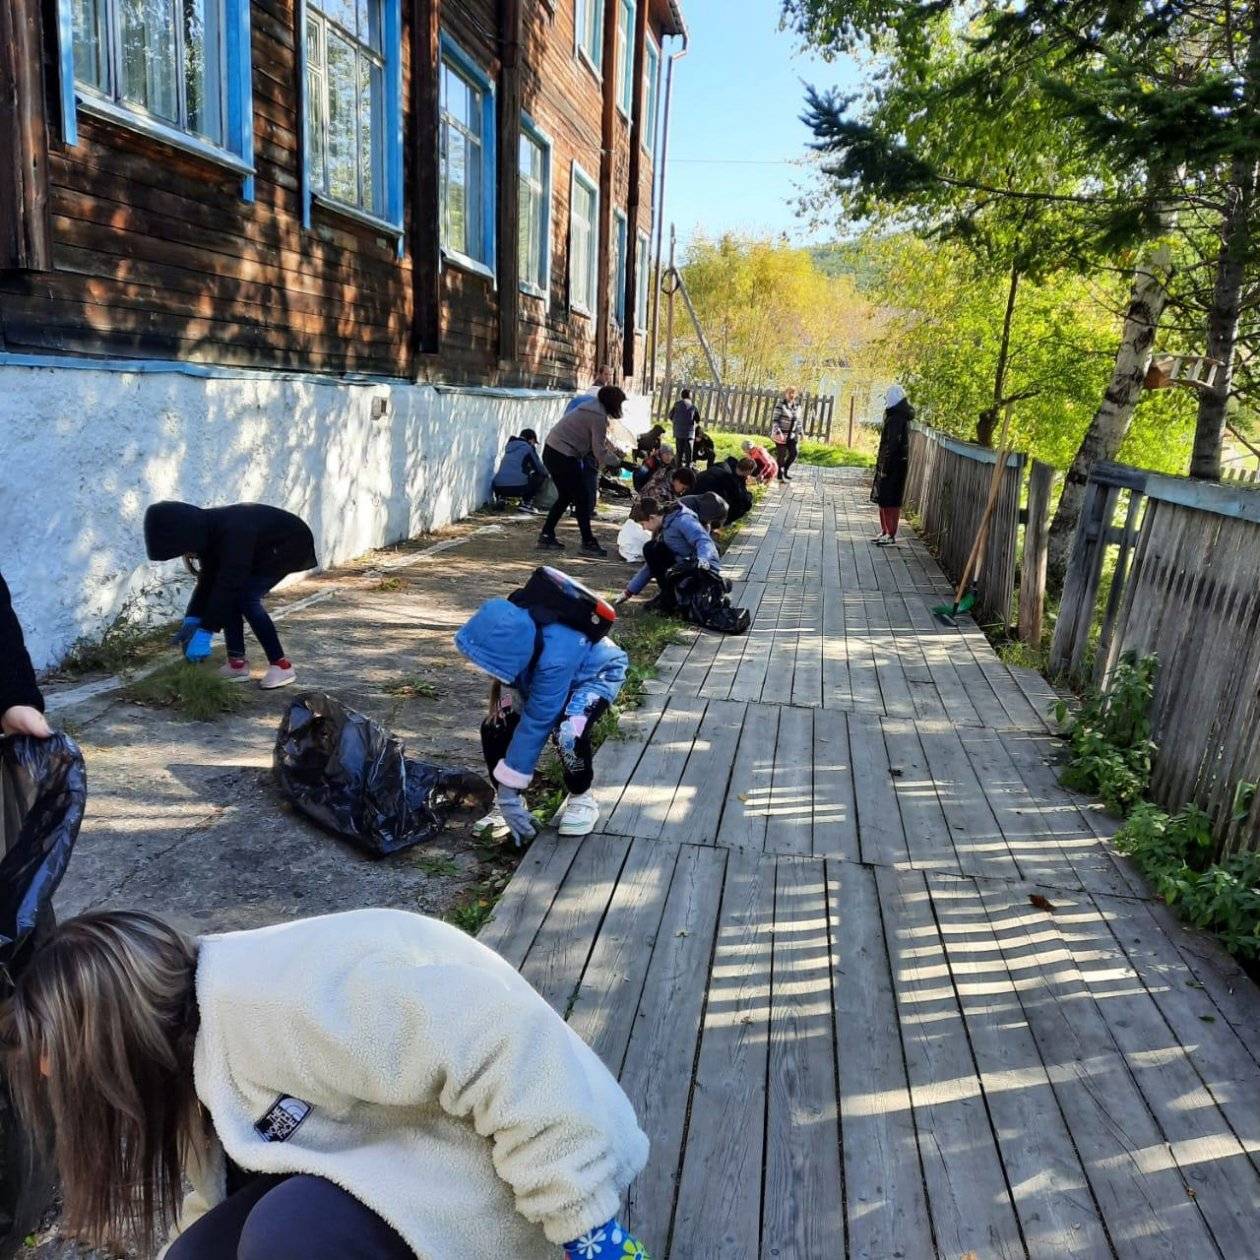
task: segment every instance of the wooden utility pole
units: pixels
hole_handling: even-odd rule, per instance
[[[675,295],[677,288],[675,264],[676,248],[676,228],[671,224],[669,266],[667,274],[666,351],[664,394],[666,413],[672,404],[674,325]]]
[[[849,406],[848,429],[848,440],[847,444],[849,449],[853,449],[854,435],[855,403],[855,395],[850,391]]]

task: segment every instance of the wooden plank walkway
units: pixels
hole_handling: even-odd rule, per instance
[[[624,1215],[658,1260],[889,1260],[1040,1257],[1240,1258],[1260,1256],[1260,1002],[1253,984],[1207,939],[1179,926],[1107,843],[1115,824],[1057,782],[1058,746],[1041,719],[1050,689],[1003,666],[978,632],[944,632],[926,611],[948,588],[916,539],[891,554],[869,548],[865,480],[845,471],[802,470],[790,490],[776,490],[729,553],[756,621],[744,640],[699,636],[664,655],[658,692],[599,755],[600,832],[580,842],[546,833],[534,843],[481,937],[522,970],[621,1079],[652,1141],[652,1162],[632,1188]]]

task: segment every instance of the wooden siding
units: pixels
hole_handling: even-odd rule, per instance
[[[444,381],[568,387],[590,379],[596,365],[596,321],[569,311],[568,292],[569,180],[575,159],[593,177],[604,177],[601,128],[604,94],[613,90],[611,66],[602,83],[574,53],[574,0],[522,0],[521,105],[553,139],[551,289],[547,303],[522,292],[517,303],[516,361],[505,361],[497,281],[444,260],[435,270],[437,171],[433,31],[444,30],[503,88],[499,0],[404,0],[405,203],[403,256],[390,236],[316,204],[311,229],[302,229],[300,110],[294,0],[252,0],[255,202],[242,201],[240,177],[213,163],[79,111],[79,143],[67,149],[48,122],[47,203],[52,258],[38,271],[39,255],[17,255],[17,268],[0,274],[0,350],[171,359],[260,367],[420,376]],[[630,126],[614,109],[614,143],[607,159],[614,205],[625,211],[629,198]],[[652,173],[646,154],[641,164],[640,225],[651,220]],[[621,363],[623,346],[610,327],[609,362]],[[657,9],[650,26],[658,40],[666,11]],[[413,78],[413,57],[431,62]],[[499,251],[517,246],[500,234]],[[517,188],[500,186],[500,195],[515,197]]]

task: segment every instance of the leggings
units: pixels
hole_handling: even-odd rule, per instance
[[[544,447],[543,460],[556,486],[557,498],[546,519],[541,532],[544,537],[554,538],[557,525],[570,506],[574,507],[583,542],[596,542],[591,526],[591,516],[595,505],[594,500],[595,478],[589,476],[581,458],[564,454],[551,447]]]
[[[344,1190],[324,1178],[298,1175],[290,1176],[256,1176],[181,1234],[169,1249],[166,1260],[415,1260],[414,1252],[388,1224]]]
[[[273,621],[263,606],[262,599],[275,585],[276,579],[268,577],[251,578],[239,596],[235,607],[227,618],[223,627],[227,657],[239,660],[245,657],[244,621],[248,622],[269,662],[274,664],[286,657]]]
[[[778,478],[782,480],[796,461],[798,453],[798,440],[794,437],[787,439],[785,443],[776,444],[776,450],[778,458]]]
[[[592,737],[595,726],[609,707],[608,702],[601,697],[589,695],[584,699],[580,693],[570,701],[564,719],[576,716],[585,717],[585,725],[580,735],[573,739],[566,720],[561,720],[551,737],[559,754],[564,782],[568,792],[573,795],[582,795],[589,791],[594,780]],[[512,709],[504,711],[498,718],[486,720],[481,727],[482,746],[487,766],[492,776],[494,769],[506,754],[520,720],[520,714]]]
[[[880,507],[879,509],[880,524],[883,533],[891,537],[895,538],[898,530],[901,507]]]

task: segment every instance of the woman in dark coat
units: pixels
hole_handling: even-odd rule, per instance
[[[871,500],[879,506],[880,534],[872,540],[878,546],[895,546],[908,469],[909,449],[909,430],[914,414],[903,388],[894,383],[886,394],[886,407],[871,496]]]
[[[213,635],[223,629],[228,660],[218,673],[235,682],[251,678],[245,654],[244,624],[247,620],[270,664],[258,685],[267,690],[291,684],[296,676],[261,600],[284,576],[317,567],[313,535],[303,520],[284,510],[264,504],[239,504],[207,509],[168,500],[152,505],[146,512],[144,528],[148,557],[159,562],[183,556],[198,579],[178,638],[189,661],[197,662],[209,657]]]
[[[43,714],[44,704],[24,641],[22,629],[12,608],[9,588],[0,574],[0,735],[27,735],[46,739],[52,732]]]

